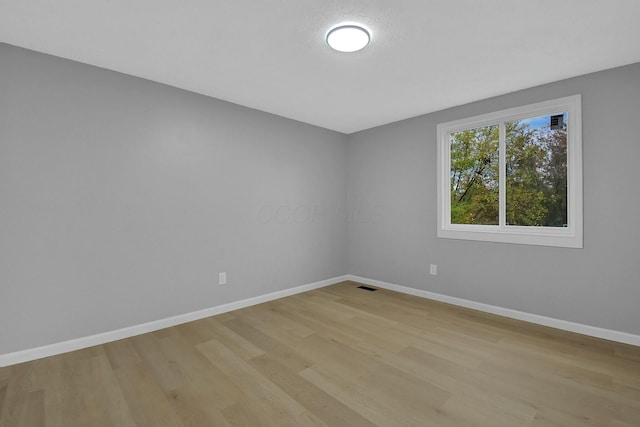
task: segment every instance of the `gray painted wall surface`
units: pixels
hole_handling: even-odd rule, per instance
[[[640,255],[640,205],[636,180],[640,139],[635,131],[640,113],[640,64],[575,78],[399,122],[347,136],[140,79],[0,44],[0,349],[1,354],[116,329],[271,292],[348,273],[508,308],[640,335],[640,287],[637,272]],[[585,249],[567,249],[436,239],[436,123],[578,93],[583,95]],[[218,272],[227,271],[230,284],[223,288],[216,285]],[[438,276],[428,276],[428,263],[438,263]]]
[[[349,273],[370,278],[527,312],[599,327],[640,334],[640,225],[640,191],[638,185],[640,150],[640,63],[526,90],[395,123],[350,135],[347,143],[349,212],[357,213],[349,224]],[[583,95],[584,243],[584,249],[568,249],[442,239],[436,238],[436,127],[439,123],[578,93]],[[428,263],[438,264],[438,276],[428,276]]]
[[[0,44],[0,326],[0,354],[16,351],[138,324],[346,274],[346,175],[346,139],[344,135],[140,79]],[[230,285],[219,288],[216,275],[226,270]]]

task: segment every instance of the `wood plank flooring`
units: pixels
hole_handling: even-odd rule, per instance
[[[100,346],[0,369],[0,427],[97,427],[318,426],[435,426],[452,427],[571,426],[640,427],[640,348],[582,336],[384,290],[373,292],[358,289],[355,282],[344,283]]]

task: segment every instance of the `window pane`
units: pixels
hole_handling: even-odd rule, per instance
[[[497,225],[499,220],[499,190],[498,186],[499,170],[499,133],[497,125],[450,133],[450,146],[451,164],[450,168],[451,190],[451,224],[472,224]]]
[[[506,122],[506,225],[529,226],[567,227],[567,113],[530,118],[518,121]]]

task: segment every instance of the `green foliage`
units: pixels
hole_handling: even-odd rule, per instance
[[[515,186],[507,189],[507,224],[512,225],[538,226],[543,225],[547,212],[545,205],[545,196],[544,192],[534,190],[520,186]]]
[[[561,129],[551,129],[547,126],[532,127],[527,120],[505,123],[506,138],[506,220],[508,225],[563,227],[567,222],[567,154],[566,125]],[[498,126],[489,126],[455,133],[450,136],[451,151],[451,222],[457,224],[498,224],[499,210],[499,149]]]
[[[499,153],[498,148],[499,142],[497,125],[457,132],[451,136],[451,222],[459,224],[498,224],[499,193],[498,182],[499,173],[498,164]]]

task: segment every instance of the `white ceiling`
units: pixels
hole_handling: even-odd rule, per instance
[[[341,132],[348,133],[560,79],[640,61],[640,0],[228,0],[0,0],[0,41],[137,76]],[[333,26],[345,22],[362,22],[372,35],[372,43],[360,52],[349,54],[334,52],[324,42],[325,33]]]

